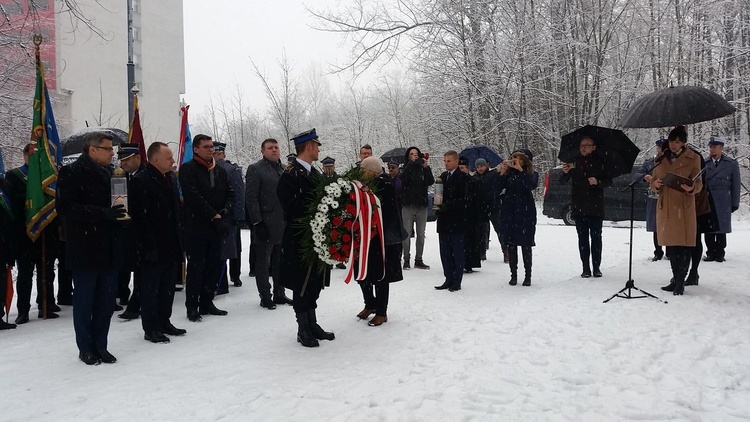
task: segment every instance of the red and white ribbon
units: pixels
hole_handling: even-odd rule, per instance
[[[354,277],[355,267],[355,250],[354,245],[355,241],[354,226],[352,226],[351,246],[347,269],[347,273],[344,281],[348,284],[353,277],[358,281],[364,280],[367,275],[369,256],[369,250],[372,233],[372,224],[376,225],[382,252],[383,260],[383,276],[381,279],[385,276],[385,249],[381,206],[379,198],[370,190],[364,190],[364,185],[359,181],[353,181],[352,185],[355,198],[355,210],[354,221],[359,223],[358,231],[359,231],[360,246],[358,255],[356,260],[357,266],[357,270],[356,277]]]

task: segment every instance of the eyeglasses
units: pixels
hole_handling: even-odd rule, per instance
[[[216,148],[212,145],[205,145],[200,147],[202,149],[213,149]]]
[[[115,151],[113,147],[105,147],[94,145],[90,145],[93,147],[99,149],[105,150],[111,152]]]

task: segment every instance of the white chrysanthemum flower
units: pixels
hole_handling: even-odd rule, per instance
[[[332,201],[332,203],[330,204],[333,209],[338,209],[340,205],[338,201]]]
[[[319,211],[323,213],[327,213],[328,209],[328,207],[326,204],[320,203],[317,208],[318,210]]]

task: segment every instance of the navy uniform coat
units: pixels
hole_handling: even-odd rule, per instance
[[[299,221],[304,215],[312,199],[312,195],[316,186],[315,177],[321,177],[320,173],[313,167],[311,172],[307,171],[296,159],[287,166],[280,178],[277,188],[277,195],[282,208],[286,226],[283,233],[280,272],[281,283],[287,288],[295,290],[300,290],[308,277],[308,287],[320,288],[330,280],[330,267],[326,265],[322,269],[317,266],[310,267],[301,261],[302,235],[302,230],[299,226]]]
[[[706,161],[705,181],[706,181],[709,194],[713,201],[712,205],[714,206],[719,228],[715,233],[731,233],[731,213],[739,207],[740,193],[740,175],[738,163],[731,158],[723,154],[717,165],[714,165],[713,159],[709,157]]]

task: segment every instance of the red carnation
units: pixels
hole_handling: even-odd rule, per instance
[[[344,226],[347,230],[351,230],[352,228],[353,222],[352,220],[348,220],[344,222]]]
[[[338,227],[341,226],[342,222],[342,220],[339,216],[333,218],[332,223],[334,227]]]
[[[352,215],[355,215],[356,211],[356,207],[352,204],[351,203],[346,205],[345,210],[348,213]]]
[[[338,231],[334,229],[334,230],[331,231],[330,234],[331,239],[335,241],[336,240],[338,239],[339,235]]]
[[[344,234],[342,237],[342,241],[344,242],[345,246],[348,245],[351,240],[351,236],[348,234]]]
[[[332,245],[329,249],[329,253],[332,255],[336,254],[337,250],[335,246],[336,245]]]

